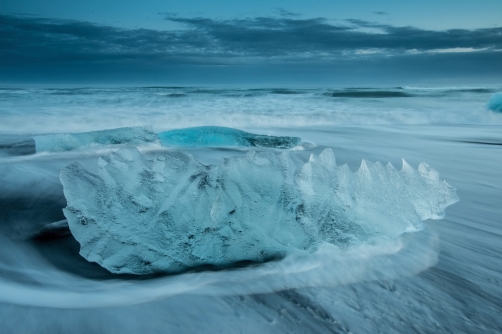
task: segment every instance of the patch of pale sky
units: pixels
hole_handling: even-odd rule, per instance
[[[489,50],[488,48],[457,47],[455,48],[445,48],[441,49],[423,50],[425,51],[414,49],[406,50],[406,52],[404,53],[411,54],[425,54],[427,53],[432,54],[439,53],[437,54],[446,53],[466,53],[481,52]],[[356,51],[357,54],[365,54],[364,50],[363,49],[362,52]],[[495,52],[502,51],[502,50],[491,50],[489,51]]]
[[[430,50],[427,52],[436,53],[459,53],[474,52],[478,52],[487,50],[487,48],[481,48],[477,49],[473,48],[463,48],[459,47],[457,48],[448,48],[442,49]]]

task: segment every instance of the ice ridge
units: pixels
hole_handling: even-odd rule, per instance
[[[163,146],[233,146],[256,147],[276,148],[283,149],[292,148],[300,144],[301,140],[299,137],[275,136],[259,135],[231,128],[214,126],[204,126],[200,127],[196,127],[172,130],[159,133],[158,135]]]
[[[113,273],[146,274],[156,272],[176,272],[203,265],[224,266],[241,261],[263,261],[296,252],[310,252],[326,242],[340,247],[396,237],[403,233],[420,230],[424,219],[439,219],[443,217],[445,208],[458,200],[455,189],[440,179],[437,172],[422,162],[416,171],[404,161],[401,171],[390,165],[363,161],[359,170],[353,174],[346,165],[337,166],[332,149],[326,149],[318,156],[312,155],[309,161],[298,170],[287,151],[278,155],[269,151],[261,152],[251,151],[243,157],[225,158],[220,165],[203,165],[186,152],[170,151],[159,154],[152,160],[145,159],[136,148],[124,148],[98,159],[98,175],[89,172],[76,162],[62,169],[60,176],[67,202],[64,212],[73,235],[81,246],[80,254],[89,261],[96,262]]]
[[[144,127],[127,127],[90,132],[53,134],[34,136],[36,152],[60,152],[103,145],[123,144],[138,145],[148,143],[159,143],[158,137],[148,125]]]
[[[128,127],[81,133],[71,133],[53,134],[34,136],[36,152],[61,152],[107,145],[119,144],[138,145],[149,143],[161,144],[164,146],[230,146],[261,147],[285,149],[294,147],[300,144],[301,139],[297,137],[259,135],[242,131],[237,129],[223,127],[209,126],[179,129],[162,132],[158,134],[154,133],[150,127]]]

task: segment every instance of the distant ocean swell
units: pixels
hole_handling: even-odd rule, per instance
[[[156,132],[179,128],[209,125],[246,129],[256,128],[352,125],[415,125],[438,124],[502,124],[502,114],[491,111],[486,104],[497,88],[460,88],[450,87],[439,89],[412,87],[401,87],[389,89],[365,88],[330,89],[236,89],[162,87],[118,88],[0,89],[0,110],[2,114],[0,134],[32,134],[91,131],[122,127],[153,125]]]

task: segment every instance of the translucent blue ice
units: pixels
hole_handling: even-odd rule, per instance
[[[158,137],[150,127],[123,127],[125,128],[108,129],[106,130],[80,133],[69,133],[42,135],[33,137],[36,147],[36,152],[58,152],[67,151],[84,148],[95,147],[100,145],[123,144],[138,145],[148,143],[158,143]]]
[[[177,129],[155,134],[150,127],[129,127],[81,133],[72,133],[54,134],[34,136],[36,148],[36,152],[59,152],[85,148],[96,147],[102,145],[122,144],[137,145],[148,143],[159,143],[159,137],[162,146],[228,146],[261,147],[285,149],[294,147],[300,144],[301,139],[297,137],[275,136],[270,136],[254,134],[231,128],[211,126]]]
[[[160,133],[158,135],[163,146],[233,146],[256,147],[278,148],[283,149],[292,148],[300,144],[301,139],[297,137],[273,136],[260,135],[246,132],[236,129],[224,127],[212,126],[197,127],[172,130]]]
[[[487,106],[490,110],[498,112],[502,112],[502,93],[496,93],[498,94],[494,94],[489,101]]]
[[[424,219],[439,219],[443,217],[445,208],[458,200],[455,189],[439,179],[438,173],[422,162],[417,171],[404,162],[400,171],[391,166],[363,161],[359,170],[353,174],[346,165],[337,166],[333,152],[328,148],[318,156],[314,156],[298,170],[287,151],[279,155],[269,152],[250,151],[246,156],[224,159],[220,165],[204,166],[187,153],[176,151],[163,152],[151,160],[147,160],[134,148],[125,148],[99,159],[98,175],[92,174],[76,162],[62,169],[60,176],[67,202],[64,212],[73,235],[81,245],[80,254],[89,261],[96,262],[113,273],[145,274],[155,272],[174,272],[203,265],[225,266],[240,261],[263,261],[293,253],[315,251],[321,244],[330,243],[341,247],[384,239],[393,239],[405,232],[420,231]]]

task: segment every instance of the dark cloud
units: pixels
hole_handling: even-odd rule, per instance
[[[201,49],[206,48],[207,38],[198,38],[197,33],[187,32],[181,33],[141,29],[129,30],[106,26],[100,26],[86,22],[57,20],[33,18],[24,18],[9,16],[0,16],[0,58],[14,62],[21,62],[27,59],[36,59],[41,62],[82,61],[105,61],[121,59],[145,59],[188,56],[192,53],[199,54]]]
[[[375,11],[372,13],[379,15],[388,15],[388,13],[384,11]]]
[[[299,17],[302,15],[300,14],[288,11],[282,8],[278,8],[275,10],[279,13],[278,14],[284,17]]]
[[[212,20],[204,18],[169,18],[169,20],[186,24],[194,30],[203,33],[214,41],[219,50],[239,52],[255,56],[285,56],[293,53],[299,57],[311,55],[317,57],[321,54],[330,54],[358,50],[381,49],[390,53],[403,52],[411,50],[424,51],[449,48],[502,48],[502,27],[473,30],[458,29],[442,31],[423,30],[411,27],[397,27],[358,20],[347,20],[352,25],[335,25],[322,18],[310,19],[299,19],[258,17],[260,18],[236,20]],[[359,30],[360,27],[379,29],[382,33],[371,33]]]
[[[350,60],[353,67],[359,61],[379,61],[397,58],[406,60],[428,52],[427,59],[441,58],[430,51],[441,49],[484,49],[483,54],[493,54],[493,59],[502,55],[497,49],[502,49],[502,27],[472,30],[458,29],[442,31],[425,30],[412,27],[398,27],[358,20],[348,20],[336,24],[322,18],[300,19],[286,14],[279,18],[263,17],[228,20],[220,20],[205,18],[184,18],[165,13],[165,19],[183,25],[185,29],[164,31],[143,29],[126,29],[76,21],[0,15],[0,67],[14,73],[15,69],[30,66],[65,68],[69,66],[83,68],[90,64],[102,70],[110,64],[125,71],[141,67],[154,68],[180,64],[218,65],[308,64],[331,64]],[[467,55],[458,54],[460,58]]]
[[[358,20],[347,20],[346,24],[335,25],[322,18],[304,19],[260,17],[251,19],[229,20],[216,20],[205,18],[182,18],[169,15],[165,19],[186,25],[188,29],[173,31],[164,31],[141,29],[124,29],[76,21],[69,21],[7,16],[0,16],[0,44],[3,58],[18,60],[25,58],[37,58],[41,61],[71,61],[131,59],[168,59],[174,61],[183,60],[187,62],[224,62],[231,59],[260,60],[264,59],[311,60],[334,58],[364,50],[381,50],[388,54],[402,53],[410,50],[423,51],[458,48],[491,49],[502,49],[502,27],[473,30],[458,29],[442,31],[432,31],[409,27],[397,27]],[[379,29],[381,33],[371,33],[359,30],[360,27]]]

